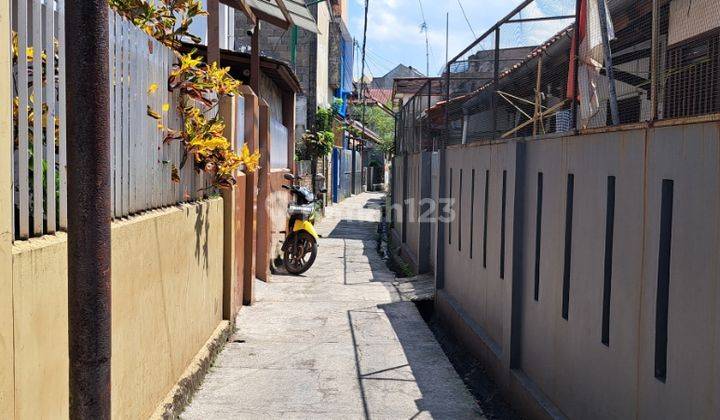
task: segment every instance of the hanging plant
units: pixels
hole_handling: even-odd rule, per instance
[[[119,14],[129,20],[136,26],[155,39],[174,50],[179,50],[182,46],[182,40],[187,39],[198,44],[202,40],[188,31],[195,17],[208,15],[202,8],[201,0],[167,0],[155,1],[151,3],[145,0],[109,0],[110,7]]]
[[[259,153],[251,154],[246,144],[240,154],[232,150],[231,142],[223,135],[226,124],[219,115],[210,116],[223,98],[237,94],[241,83],[229,74],[229,68],[220,68],[216,62],[209,65],[195,55],[195,51],[185,54],[179,52],[184,38],[197,43],[201,40],[188,31],[194,17],[208,14],[202,8],[199,0],[166,0],[150,3],[146,0],[109,0],[110,7],[148,34],[173,50],[179,61],[168,75],[168,90],[180,93],[180,104],[177,110],[185,122],[180,130],[169,129],[162,124],[161,114],[149,108],[147,114],[158,121],[158,128],[166,131],[163,142],[181,141],[186,152],[181,167],[191,156],[196,171],[203,171],[211,176],[213,185],[222,188],[228,188],[235,184],[235,172],[243,165],[246,172],[257,171],[260,157]],[[171,172],[173,181],[179,182],[179,169],[174,165]],[[150,85],[147,93],[152,94],[158,89],[158,85]],[[167,112],[170,106],[166,104],[163,111]]]

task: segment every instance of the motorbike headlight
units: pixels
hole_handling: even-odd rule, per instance
[[[288,214],[292,216],[301,216],[304,220],[310,217],[313,211],[312,207],[308,206],[290,205],[288,209]]]

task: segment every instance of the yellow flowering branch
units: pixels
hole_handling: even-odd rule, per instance
[[[214,186],[228,188],[235,184],[235,173],[242,165],[249,173],[258,169],[259,153],[251,154],[245,146],[239,155],[233,150],[230,142],[224,135],[225,123],[220,116],[209,117],[205,116],[217,106],[222,98],[237,94],[240,83],[229,74],[230,68],[221,68],[215,63],[208,65],[193,52],[182,54],[178,52],[185,38],[199,43],[199,39],[188,32],[193,17],[208,14],[201,9],[200,0],[166,0],[150,3],[146,0],[109,0],[110,6],[155,39],[174,50],[179,61],[169,74],[168,89],[180,92],[181,104],[178,109],[185,122],[181,130],[170,130],[162,124],[162,114],[148,107],[147,112],[148,116],[158,121],[158,128],[166,131],[164,142],[181,141],[185,149],[187,157],[191,157],[196,170],[205,172],[212,176]],[[171,172],[173,181],[179,181],[179,170],[174,164]],[[156,83],[146,89],[150,96],[159,89]],[[162,113],[169,112],[170,104],[163,104]]]

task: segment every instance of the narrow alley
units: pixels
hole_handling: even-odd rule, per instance
[[[306,275],[299,277],[275,275],[269,284],[259,285],[257,304],[243,309],[237,318],[237,332],[221,353],[182,418],[191,419],[268,418],[482,418],[480,410],[412,302],[406,301],[393,283],[397,280],[376,251],[377,222],[380,216],[378,208],[385,198],[380,194],[368,193],[353,197],[330,209],[318,228],[322,238],[317,262]]]

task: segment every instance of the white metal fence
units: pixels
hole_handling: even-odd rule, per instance
[[[178,96],[167,91],[167,79],[175,58],[171,50],[145,34],[131,23],[111,12],[110,19],[110,39],[111,117],[113,180],[113,209],[115,217],[124,217],[136,212],[170,205],[203,197],[201,190],[207,186],[202,176],[194,172],[191,159],[185,164],[180,175],[181,183],[171,183],[173,164],[179,169],[183,151],[180,142],[164,144],[165,127],[177,129],[183,124],[178,112]],[[159,120],[148,116],[148,109],[162,116]]]
[[[13,74],[14,114],[14,218],[16,239],[25,239],[66,229],[68,211],[72,211],[72,203],[67,203],[66,146],[64,0],[16,0],[13,12],[13,35],[16,45]],[[156,41],[111,11],[109,63],[111,87],[112,182],[113,216],[119,218],[143,211],[201,198],[208,184],[204,176],[195,173],[191,159],[180,170],[180,183],[171,182],[173,165],[181,167],[182,149],[179,143],[163,145],[164,127],[179,128],[182,122],[177,111],[178,98],[167,90],[167,77],[175,58],[171,50]],[[161,121],[148,116],[148,109],[162,115]],[[48,13],[48,5],[52,5],[53,13]]]
[[[47,232],[52,233],[67,226],[67,207],[63,200],[56,200],[56,191],[63,197],[66,190],[65,163],[65,107],[64,48],[64,0],[58,0],[52,13],[47,13],[45,4],[40,0],[17,0],[17,7],[13,14],[14,72],[13,76],[14,110],[14,194],[16,225],[16,233],[22,238]],[[44,60],[46,71],[32,71]],[[59,122],[58,130],[53,126],[56,118]],[[45,182],[49,179],[57,182]]]

